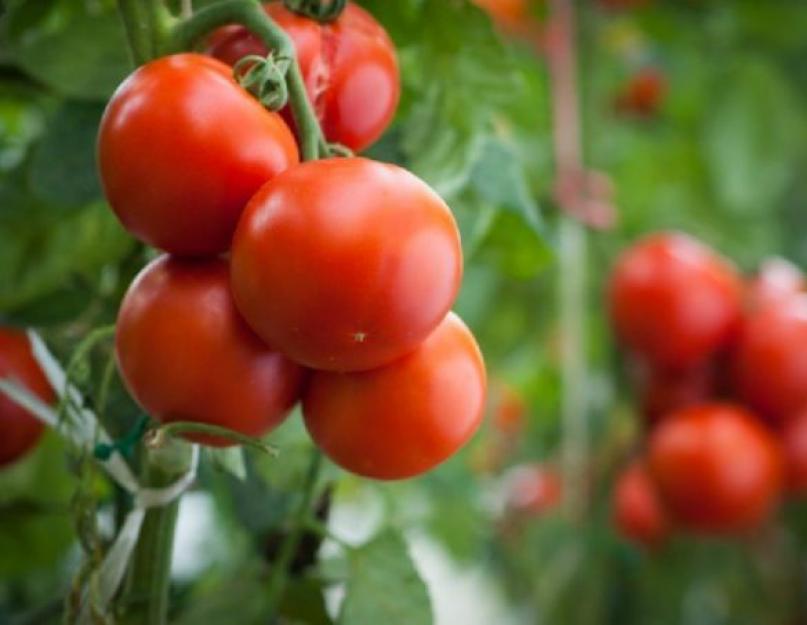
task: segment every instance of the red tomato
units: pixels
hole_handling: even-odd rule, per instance
[[[632,76],[616,98],[616,106],[619,111],[646,117],[650,117],[658,113],[668,88],[666,76],[657,68],[649,67],[641,70]]]
[[[730,342],[740,321],[741,307],[741,282],[734,268],[704,245],[689,236],[679,233],[659,233],[646,238],[625,251],[619,259],[611,275],[609,293],[610,314],[619,338],[640,357],[659,369],[684,370],[701,365],[711,356]]]
[[[676,412],[662,421],[651,435],[649,446],[649,466],[665,505],[673,518],[689,529],[710,533],[736,532],[756,528],[772,515],[780,498],[783,479],[781,451],[773,436],[753,415],[738,407],[719,404],[703,404]]]
[[[805,281],[804,276],[798,267],[784,259],[775,257],[767,259],[763,262],[757,274],[748,283],[746,287],[746,297],[748,308],[754,310],[780,301],[805,290]]]
[[[505,478],[506,495],[508,508],[518,512],[533,515],[541,514],[558,505],[561,501],[562,487],[561,477],[553,467],[540,464],[531,464],[516,467],[509,472]]]
[[[709,366],[701,366],[690,370],[679,372],[658,371],[648,368],[642,372],[639,382],[639,394],[641,398],[641,406],[643,414],[651,424],[657,422],[666,415],[672,412],[703,402],[713,395],[716,387],[713,372]]]
[[[293,40],[309,96],[317,112],[328,140],[342,144],[355,151],[363,150],[379,138],[393,118],[400,96],[399,69],[394,45],[383,28],[368,12],[351,2],[336,21],[323,25],[286,9],[280,1],[264,4],[266,11]],[[241,26],[228,26],[215,32],[209,41],[207,53],[231,65],[248,55],[266,56],[267,50],[263,43]]]
[[[788,490],[798,495],[807,495],[807,411],[803,410],[783,424],[781,436]]]
[[[409,478],[430,470],[456,452],[475,432],[482,420],[486,389],[486,375],[482,356],[472,334],[457,316],[451,312],[432,334],[413,352],[387,366],[366,372],[348,373],[314,372],[303,397],[303,412],[306,426],[313,440],[333,461],[349,471],[367,477],[386,480]]]
[[[187,421],[218,425],[252,436],[260,436],[279,423],[298,398],[303,374],[300,368],[260,341],[247,326],[237,312],[230,293],[227,263],[219,259],[184,260],[163,256],[148,265],[134,281],[124,299],[119,313],[116,342],[118,364],[127,388],[145,411],[162,422]],[[216,446],[226,446],[233,443],[217,437],[194,436],[193,440]]]
[[[458,229],[449,208],[426,184],[402,168],[359,158],[312,161],[288,171],[263,187],[248,205],[235,235],[232,256],[233,291],[241,313],[260,336],[299,363],[317,369],[347,371],[369,369],[386,364],[414,349],[442,320],[455,299],[461,279],[462,261]]]
[[[613,509],[614,521],[620,533],[627,538],[647,547],[656,547],[666,539],[670,530],[668,518],[657,493],[656,486],[651,478],[643,461],[635,460],[618,477],[613,494]]]
[[[249,199],[261,185],[299,160],[294,137],[280,116],[265,109],[233,80],[229,67],[211,58],[195,54],[181,54],[158,59],[139,68],[120,85],[107,106],[99,131],[98,156],[102,183],[109,203],[127,230],[147,243],[171,253],[183,255],[207,255],[226,251],[241,212]]]
[[[527,0],[473,0],[473,2],[489,14],[492,19],[505,26],[512,27],[517,27],[529,18],[529,13],[527,4]]]
[[[807,295],[797,295],[777,302],[751,313],[746,320],[736,348],[733,353],[733,379],[736,392],[752,408],[767,418],[776,421],[785,419],[807,407]]]
[[[50,404],[55,400],[54,392],[34,357],[26,333],[8,328],[0,328],[0,378],[8,379],[24,387],[44,402]],[[0,391],[0,466],[8,465],[23,456],[36,445],[44,430],[44,424],[29,412]]]

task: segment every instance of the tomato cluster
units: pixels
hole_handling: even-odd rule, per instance
[[[625,535],[654,546],[673,527],[706,534],[744,533],[759,527],[773,516],[784,492],[807,493],[807,295],[803,294],[804,279],[799,269],[777,258],[764,263],[756,275],[744,280],[732,264],[696,240],[679,232],[653,234],[627,249],[616,262],[610,278],[607,300],[615,333],[627,352],[630,372],[649,431],[644,458],[636,461],[622,475],[614,492],[615,520]]]
[[[0,327],[0,379],[8,379],[20,385],[46,403],[52,403],[55,397],[51,386],[33,355],[30,341],[23,331]],[[27,454],[37,443],[43,434],[44,426],[42,422],[27,410],[1,392],[0,394],[0,467],[7,466]]]
[[[133,282],[120,307],[116,340],[117,361],[126,386],[143,409],[162,422],[184,421],[221,426],[252,436],[260,436],[282,421],[292,405],[301,399],[305,424],[314,440],[334,462],[357,474],[380,479],[399,479],[426,472],[451,455],[470,438],[480,422],[486,393],[486,374],[481,353],[470,331],[451,310],[463,275],[459,230],[449,207],[422,181],[400,167],[353,156],[300,163],[293,130],[280,114],[268,111],[234,80],[231,67],[211,56],[189,53],[159,58],[137,69],[116,91],[104,112],[99,139],[99,161],[103,186],[110,205],[131,234],[167,253],[150,263]],[[363,10],[350,4],[336,21],[325,26],[269,2],[265,10],[288,32],[296,47],[308,89],[327,138],[359,150],[375,140],[391,121],[400,91],[395,51],[383,28]],[[267,51],[241,27],[227,27],[211,36],[208,52],[232,64],[244,55]],[[227,445],[229,440],[205,434],[194,439],[208,445]]]

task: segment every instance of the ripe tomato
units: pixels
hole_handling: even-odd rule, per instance
[[[790,492],[799,495],[807,495],[807,411],[803,410],[787,420],[782,429],[781,437],[787,482],[787,486]]]
[[[804,276],[798,267],[784,259],[775,257],[767,259],[763,262],[757,274],[746,284],[746,296],[747,306],[751,311],[777,302],[804,291],[806,286]]]
[[[639,71],[630,78],[627,83],[617,96],[616,101],[616,109],[622,112],[645,117],[650,117],[658,113],[668,88],[666,76],[658,68],[648,67]]]
[[[619,259],[611,275],[609,293],[610,314],[617,333],[625,345],[657,369],[683,370],[703,364],[710,356],[730,342],[740,321],[741,307],[741,283],[733,267],[698,241],[682,233],[659,233],[646,238],[625,251]]]
[[[796,295],[759,309],[748,316],[733,354],[733,380],[737,394],[756,411],[774,421],[785,419],[807,407],[807,295]]]
[[[126,229],[145,242],[171,253],[183,255],[206,255],[226,251],[241,212],[249,199],[261,185],[299,160],[294,137],[280,116],[265,109],[233,80],[229,67],[211,58],[195,54],[180,54],[159,59],[140,67],[120,85],[107,106],[99,131],[98,154],[101,178],[107,199]]]
[[[232,256],[232,280],[235,299],[246,320],[262,338],[299,363],[317,369],[348,371],[367,369],[386,364],[415,348],[442,321],[457,293],[463,269],[458,229],[448,206],[424,183],[400,167],[357,158],[310,161],[284,173],[262,188],[247,206],[234,238]]]
[[[756,528],[772,514],[780,497],[783,479],[781,451],[775,439],[755,417],[740,407],[720,404],[703,404],[676,412],[661,422],[651,435],[649,447],[649,466],[663,500],[671,516],[685,527],[699,531],[717,533],[741,531]]]
[[[409,478],[430,470],[456,452],[475,432],[482,420],[486,389],[486,375],[482,356],[472,334],[456,315],[451,313],[415,351],[384,367],[365,372],[351,373],[314,372],[303,397],[303,413],[307,429],[315,442],[333,461],[349,471],[367,477],[386,480]]]
[[[324,132],[329,141],[340,143],[355,151],[360,151],[377,140],[392,120],[400,97],[399,69],[394,45],[383,28],[367,11],[350,2],[338,19],[331,23],[323,25],[286,9],[281,2],[271,2],[264,5],[266,11],[290,36],[294,44],[309,96],[321,121]],[[210,38],[207,53],[231,65],[248,55],[266,56],[267,50],[263,43],[241,26],[229,26],[218,30]]]
[[[50,404],[55,400],[54,392],[33,355],[28,337],[23,332],[8,328],[0,328],[0,378],[8,378],[24,387],[44,402]],[[0,466],[8,465],[23,456],[36,445],[44,430],[44,424],[29,412],[0,391]]]
[[[670,529],[666,513],[659,498],[656,487],[643,461],[635,460],[618,476],[613,493],[613,508],[614,522],[619,532],[627,538],[647,547],[655,547],[661,544],[668,536]]]
[[[187,421],[223,426],[251,436],[260,436],[279,423],[298,398],[303,374],[300,368],[260,341],[239,316],[231,297],[227,263],[219,259],[184,260],[163,255],[148,265],[134,281],[124,299],[119,313],[116,341],[118,363],[124,382],[135,399],[146,412],[162,422]],[[224,439],[194,435],[193,440],[216,446],[232,445]]]
[[[646,367],[640,373],[638,382],[642,413],[651,424],[656,423],[667,414],[702,402],[713,396],[716,387],[714,374],[710,366],[702,366],[681,372],[660,371]]]
[[[514,511],[531,515],[541,514],[561,503],[562,485],[561,477],[553,467],[540,464],[531,464],[514,467],[505,477],[506,499],[507,507]]]

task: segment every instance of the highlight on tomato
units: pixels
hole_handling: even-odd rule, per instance
[[[8,327],[0,327],[0,378],[9,380],[21,386],[47,404],[54,403],[55,394],[43,371],[34,357],[29,338],[23,331]],[[24,457],[35,447],[44,432],[44,424],[36,417],[5,394],[0,392],[0,467],[7,466]]]
[[[229,66],[204,55],[188,53],[160,58],[138,68],[118,88],[108,104],[101,122],[98,141],[98,160],[101,180],[107,200],[125,228],[137,238],[157,248],[178,255],[195,256],[221,253],[228,249],[239,217],[248,200],[263,184],[299,161],[297,146],[292,133],[280,116],[266,109],[234,80]]]
[[[313,371],[303,396],[303,414],[306,427],[313,440],[331,460],[352,473],[381,480],[393,480],[413,477],[434,468],[459,450],[474,434],[482,421],[486,392],[486,371],[481,353],[471,332],[455,314],[449,313],[436,330],[411,353],[383,367],[368,371],[349,373]]]
[[[777,507],[782,493],[784,475],[781,450],[773,434],[764,427],[755,416],[738,405],[708,403],[681,410],[665,418],[649,436],[649,468],[664,505],[674,521],[689,530],[711,534],[739,533],[757,529],[771,518]]]
[[[636,459],[619,474],[612,495],[612,512],[615,525],[620,534],[632,541],[649,548],[659,547],[665,540],[671,531],[670,522],[659,497],[655,483],[649,474],[644,459]]]
[[[232,247],[232,288],[239,310],[256,333],[293,360],[307,367],[332,371],[358,371],[385,365],[415,349],[442,321],[457,296],[462,273],[462,255],[458,228],[448,206],[427,184],[400,167],[357,157],[307,162],[285,172],[265,185],[251,200],[239,224]]]
[[[767,258],[762,262],[757,272],[746,284],[746,305],[749,310],[754,310],[771,304],[775,304],[794,295],[804,292],[807,285],[804,275],[798,267],[785,259],[778,257]]]
[[[164,423],[180,421],[222,426],[249,436],[261,436],[279,424],[298,398],[304,372],[284,356],[262,342],[248,327],[238,313],[231,297],[227,262],[220,259],[182,259],[162,255],[144,268],[129,288],[119,311],[116,340],[116,351],[119,368],[126,386],[139,405],[152,417]],[[215,436],[193,435],[188,438],[214,446],[228,446],[231,442]]]
[[[294,13],[278,1],[263,4],[267,13],[290,37],[294,44],[307,90],[328,141],[344,145],[357,152],[368,147],[377,140],[392,121],[400,96],[400,77],[395,47],[383,27],[365,10],[350,1],[335,22],[324,24]],[[266,56],[268,52],[264,44],[242,26],[227,26],[216,31],[208,41],[207,53],[231,65],[248,55]],[[285,110],[286,119],[291,120],[291,115]]]

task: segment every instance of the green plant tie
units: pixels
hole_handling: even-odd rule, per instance
[[[134,448],[144,435],[148,427],[149,418],[143,414],[130,432],[121,438],[110,443],[99,443],[95,445],[93,452],[94,457],[99,460],[104,461],[108,460],[116,450],[126,458],[130,458],[133,452]]]

